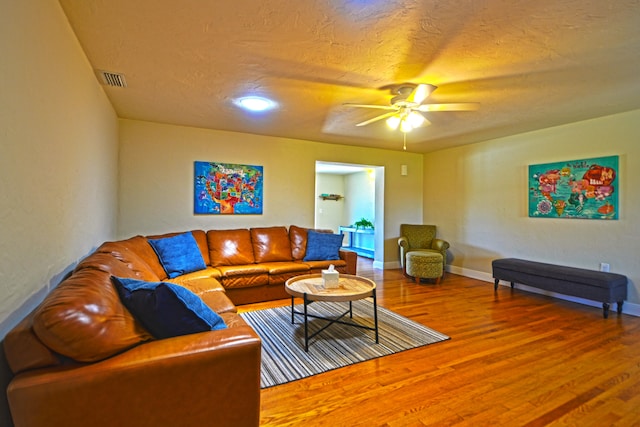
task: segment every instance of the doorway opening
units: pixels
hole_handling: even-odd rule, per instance
[[[363,257],[374,259],[374,267],[383,263],[384,199],[383,195],[384,167],[372,165],[351,164],[317,161],[316,166],[314,227],[321,229],[329,229],[344,235],[343,247],[356,252]]]

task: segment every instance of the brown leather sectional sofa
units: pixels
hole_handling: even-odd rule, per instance
[[[206,268],[170,279],[148,240],[181,234],[172,233],[161,236],[138,236],[125,240],[105,243],[79,263],[70,276],[51,292],[40,306],[5,336],[4,349],[9,366],[15,375],[8,387],[7,394],[15,426],[254,426],[259,424],[260,398],[260,339],[236,312],[236,305],[287,297],[283,284],[288,278],[302,274],[316,273],[333,263],[341,273],[356,274],[357,254],[340,250],[340,259],[329,261],[304,261],[308,229],[292,226],[226,230],[192,231]],[[225,321],[227,328],[156,340],[124,306],[110,276],[155,282],[160,281],[181,285],[197,295]]]

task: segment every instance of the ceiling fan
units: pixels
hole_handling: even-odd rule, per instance
[[[438,87],[430,84],[413,84],[407,83],[395,87],[391,89],[391,93],[395,95],[390,101],[390,105],[362,104],[358,104],[346,103],[345,106],[376,109],[391,110],[388,112],[357,124],[356,126],[365,126],[380,120],[385,119],[388,126],[395,130],[399,128],[405,133],[423,125],[428,125],[431,123],[424,117],[423,112],[460,111],[473,111],[479,109],[479,103],[472,102],[458,103],[447,103],[429,104],[424,102]]]

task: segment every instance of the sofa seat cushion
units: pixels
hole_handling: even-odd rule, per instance
[[[306,274],[310,268],[307,263],[299,262],[275,262],[261,263],[260,266],[265,267],[270,275],[276,275],[286,273],[291,273]]]
[[[206,265],[196,241],[191,232],[186,232],[174,236],[157,239],[148,239],[149,243],[153,248],[157,255],[166,273],[169,278],[174,278],[181,275],[205,269]]]
[[[289,278],[305,274],[309,274],[310,268],[308,264],[296,261],[297,262],[283,262],[263,263],[260,265],[267,267],[269,270],[269,285],[283,285]]]
[[[208,292],[201,295],[200,296],[203,302],[215,312],[220,315],[223,313],[232,313],[237,312],[237,308],[227,296],[225,292]]]
[[[105,272],[84,267],[65,280],[51,292],[35,312],[33,320],[33,329],[37,336],[47,347],[62,355],[81,362],[92,362],[101,360],[152,338],[150,334],[139,324],[121,302],[118,294],[110,279],[111,275]]]
[[[238,265],[251,264],[255,262],[250,232],[248,229],[235,229],[231,230],[208,230],[207,237],[210,259],[210,265],[214,267],[234,265]]]
[[[206,267],[205,269],[196,271],[182,275],[176,277],[172,279],[168,279],[167,281],[180,284],[181,282],[186,281],[204,279],[216,279],[221,277],[221,273],[219,269],[212,267]]]
[[[330,265],[334,265],[335,269],[340,272],[344,273],[347,265],[346,261],[342,259],[337,260],[315,261],[304,261],[304,264],[307,264],[311,270],[310,273],[316,273],[320,272],[320,270],[329,268]]]
[[[148,331],[152,333],[155,338],[161,339],[213,330],[225,329],[226,325],[220,316],[202,301],[202,299],[187,289],[175,284],[166,282],[148,282],[112,276],[113,282],[117,289],[124,304]]]
[[[282,226],[274,226],[276,227],[253,228],[250,229],[251,238],[253,246],[254,261],[258,263],[284,261],[292,261],[291,246],[288,232],[286,228]]]
[[[250,275],[238,275],[222,277],[220,281],[225,289],[226,290],[232,288],[255,287],[269,284],[269,275],[265,271],[265,273]]]
[[[222,279],[236,276],[267,275],[269,271],[266,267],[261,264],[246,264],[242,265],[238,265],[224,266],[217,267],[221,274],[220,278]]]
[[[216,267],[221,271],[221,276],[219,280],[225,289],[237,287],[248,287],[265,285],[269,283],[269,276],[268,269],[261,264],[247,264],[245,265],[240,265],[224,266]]]
[[[215,292],[224,292],[224,288],[218,279],[212,278],[198,278],[194,279],[186,280],[179,278],[174,279],[169,279],[165,282],[174,283],[184,287],[188,289],[192,292],[199,296],[201,296],[206,293]]]

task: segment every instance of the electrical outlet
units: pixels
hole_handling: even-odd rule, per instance
[[[610,264],[608,263],[601,262],[600,265],[600,271],[605,272],[609,272],[610,270]]]

